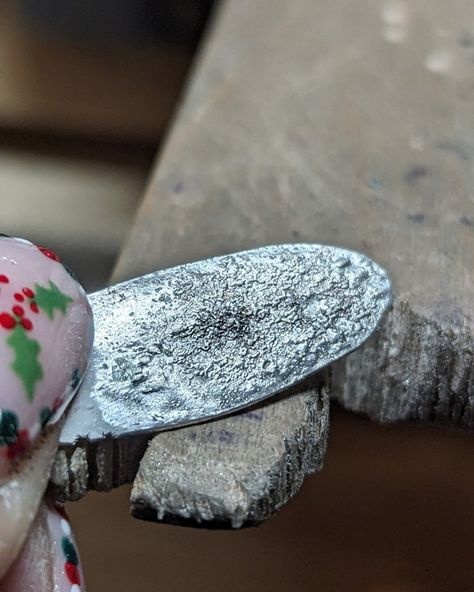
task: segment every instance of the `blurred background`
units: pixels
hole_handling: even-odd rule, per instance
[[[161,591],[232,592],[244,588],[250,592],[356,591],[373,592],[466,592],[474,589],[473,537],[474,525],[473,440],[469,435],[446,430],[406,426],[382,427],[333,407],[329,449],[324,471],[307,479],[301,493],[270,522],[256,529],[234,532],[195,530],[140,522],[128,517],[128,487],[109,494],[92,494],[69,508],[82,552],[89,592]],[[212,0],[41,0],[2,0],[0,7],[0,200],[3,232],[27,237],[56,249],[78,274],[90,291],[106,284],[145,187],[152,165],[167,131],[213,8]]]
[[[4,232],[28,236],[33,240],[46,242],[64,254],[90,290],[106,281],[144,188],[151,164],[174,109],[212,3],[208,0],[184,0],[177,3],[128,0],[95,1],[53,0],[1,0],[0,5],[0,160],[2,223]]]

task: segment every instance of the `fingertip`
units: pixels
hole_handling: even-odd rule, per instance
[[[53,251],[25,240],[0,236],[0,475],[6,476],[17,461],[21,459],[47,425],[58,420],[76,392],[86,369],[92,346],[93,334],[92,311],[85,292],[80,284],[71,275]]]

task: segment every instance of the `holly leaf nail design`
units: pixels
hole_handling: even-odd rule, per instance
[[[26,392],[28,400],[31,402],[34,397],[34,391],[36,383],[43,377],[43,370],[38,361],[38,356],[41,348],[39,342],[29,338],[23,326],[17,325],[13,330],[7,340],[8,345],[15,351],[15,358],[11,366],[14,371],[22,382]]]
[[[48,317],[52,320],[54,316],[54,312],[56,309],[60,310],[65,315],[68,304],[73,301],[69,296],[60,291],[58,287],[50,279],[49,286],[46,288],[36,284],[36,293],[35,300],[38,307],[46,313]]]

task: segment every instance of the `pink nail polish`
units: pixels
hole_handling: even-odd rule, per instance
[[[48,515],[47,519],[53,548],[54,561],[53,574],[55,589],[59,592],[85,592],[85,588],[84,579],[81,567],[79,554],[77,548],[71,529],[67,515],[64,510],[59,507],[48,507]]]
[[[85,584],[76,543],[73,536],[67,515],[61,507],[54,507],[43,501],[37,513],[28,536],[19,555],[4,578],[0,582],[0,592],[24,592],[28,591],[43,592],[85,592]]]
[[[16,460],[29,448],[29,444],[39,435],[45,425],[58,419],[76,391],[85,371],[93,340],[93,326],[92,313],[84,290],[52,251],[25,240],[0,235],[0,476],[7,474]]]

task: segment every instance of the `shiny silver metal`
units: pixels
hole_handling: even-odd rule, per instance
[[[92,294],[90,298],[95,317],[96,335],[90,366],[80,390],[70,409],[61,437],[62,445],[72,444],[81,439],[95,441],[107,436],[153,432],[213,418],[253,404],[286,389],[360,346],[374,331],[391,301],[391,284],[385,271],[364,255],[334,247],[307,244],[273,246],[207,260],[153,273]]]

